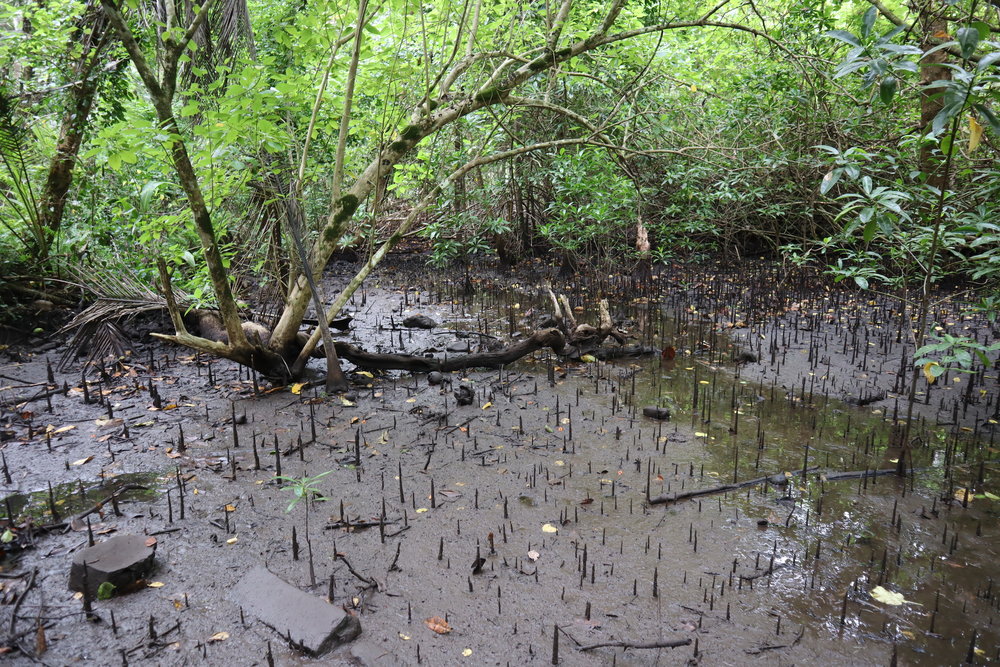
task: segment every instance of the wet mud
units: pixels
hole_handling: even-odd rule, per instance
[[[668,267],[647,284],[614,277],[553,286],[591,317],[603,295],[640,344],[674,352],[612,362],[570,362],[544,351],[500,371],[456,373],[433,385],[427,375],[354,373],[350,397],[324,396],[315,388],[270,388],[234,365],[141,340],[126,362],[83,376],[78,366],[49,378],[45,355],[14,348],[0,370],[6,527],[0,624],[11,663],[80,664],[548,664],[891,664],[934,665],[997,661],[995,570],[1000,505],[995,444],[997,370],[950,375],[924,391],[914,413],[911,477],[863,475],[837,481],[832,473],[892,468],[911,353],[894,304],[755,262],[735,267]],[[529,334],[546,310],[541,275],[506,276],[483,269],[474,279],[434,280],[416,259],[385,266],[354,299],[352,330],[340,336],[373,351],[439,353]],[[256,565],[359,616],[362,636],[321,659],[305,657],[279,634],[242,613],[229,591]],[[93,621],[67,586],[71,555],[88,544],[88,521],[95,540],[128,533],[156,537],[158,570],[139,592],[93,602]],[[951,299],[935,313],[943,331],[991,332]],[[650,504],[648,498],[775,475],[769,482],[674,503]],[[423,314],[442,324],[430,330],[403,327],[403,318]],[[292,478],[322,494],[296,504]],[[670,410],[670,421],[642,416],[650,405]],[[471,405],[457,405],[456,392],[473,395]],[[330,275],[331,289],[347,277]]]

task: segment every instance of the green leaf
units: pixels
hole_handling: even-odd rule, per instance
[[[880,83],[879,90],[880,98],[883,104],[888,105],[890,104],[895,94],[897,87],[897,81],[895,77],[891,76],[885,76]]]
[[[962,55],[963,59],[968,60],[975,50],[980,40],[980,32],[974,27],[963,27],[958,30],[956,34],[956,38],[961,48]]]
[[[116,585],[109,581],[105,581],[100,584],[97,591],[97,596],[98,600],[108,600],[114,596]]]
[[[868,289],[869,285],[867,278],[860,276],[854,276],[854,280],[857,285],[862,289]]]
[[[994,133],[1000,134],[1000,121],[994,112],[983,104],[978,103],[973,105],[973,108],[977,111],[990,127]]]
[[[872,29],[877,18],[877,8],[873,6],[868,9],[865,13],[862,20],[862,36],[867,37],[871,34]]]
[[[0,543],[6,544],[11,542],[15,539],[15,535],[8,526],[0,536]]]
[[[1000,51],[996,51],[985,55],[981,58],[977,64],[977,70],[982,71],[1000,59]]]
[[[849,32],[842,30],[831,30],[824,33],[824,36],[842,41],[853,46],[861,46],[861,42],[856,36]]]
[[[877,229],[876,219],[872,218],[867,223],[864,229],[863,234],[864,241],[869,244],[873,239],[876,233]],[[867,283],[861,287],[867,288]]]
[[[843,172],[843,170],[839,168],[835,168],[826,174],[822,179],[820,191],[823,195],[827,194],[839,180]]]

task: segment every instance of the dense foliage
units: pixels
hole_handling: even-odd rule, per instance
[[[376,248],[417,233],[430,241],[433,262],[444,264],[495,252],[505,264],[543,254],[572,272],[585,264],[625,266],[713,252],[766,252],[799,263],[819,260],[836,279],[851,279],[859,286],[927,287],[952,273],[993,285],[1000,270],[1000,181],[997,164],[1000,135],[1000,11],[996,4],[959,0],[926,3],[919,11],[899,3],[855,0],[737,3],[567,1],[560,5],[464,0],[287,3],[228,0],[205,5],[79,0],[0,2],[0,260],[7,285],[19,277],[127,269],[154,286],[159,258],[194,303],[231,300],[219,290],[269,287],[295,320],[305,309],[302,263],[319,270],[335,248],[352,246],[377,263]],[[298,254],[288,219],[291,200],[302,214],[305,252]],[[983,307],[997,303],[985,290]]]

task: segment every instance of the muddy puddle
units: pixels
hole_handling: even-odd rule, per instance
[[[447,384],[433,387],[422,374],[357,374],[352,397],[325,397],[315,389],[253,393],[253,379],[227,363],[207,363],[166,347],[139,350],[136,363],[107,385],[115,416],[134,427],[107,435],[107,407],[55,395],[51,414],[36,404],[32,438],[22,417],[7,408],[5,453],[15,492],[45,490],[30,503],[40,522],[48,519],[47,479],[64,484],[68,498],[106,478],[157,489],[156,494],[133,497],[120,517],[106,511],[101,521],[114,532],[158,536],[156,587],[94,605],[102,623],[87,623],[66,584],[69,557],[86,542],[85,532],[45,534],[4,568],[7,573],[40,572],[18,611],[17,632],[44,627],[46,663],[267,664],[268,650],[276,664],[573,664],[891,664],[953,664],[997,660],[995,575],[998,484],[990,418],[996,400],[979,390],[997,379],[984,372],[964,419],[939,425],[958,410],[944,399],[967,390],[938,388],[914,421],[913,478],[861,475],[838,480],[837,473],[893,468],[893,419],[905,405],[891,392],[903,350],[804,308],[779,311],[750,289],[742,298],[677,277],[648,297],[614,299],[632,288],[599,281],[569,291],[587,319],[599,293],[611,297],[613,315],[629,322],[639,345],[674,348],[673,360],[654,355],[608,362],[568,362],[545,351],[501,371],[452,374]],[[441,352],[464,342],[472,348],[530,332],[545,309],[545,295],[534,285],[495,278],[472,286],[384,272],[355,299],[353,331],[343,336],[375,351]],[[357,641],[320,661],[302,657],[270,629],[242,615],[227,593],[249,567],[261,564],[291,583],[358,614],[364,631]],[[287,478],[309,478],[329,471],[313,483],[326,500],[295,504]],[[0,373],[34,381],[46,378],[43,359],[7,365]],[[765,482],[661,504],[650,499],[775,476]],[[400,326],[403,316],[424,313],[441,324],[429,332]],[[39,425],[77,424],[52,438],[50,452]],[[473,388],[473,405],[458,406],[453,393],[461,384]],[[862,407],[843,402],[884,390],[887,396]],[[669,422],[642,416],[647,405],[669,409]],[[35,633],[19,638],[27,651],[38,650]],[[147,387],[154,383],[163,399],[155,410]],[[736,363],[744,351],[762,359]],[[767,319],[750,310],[772,308]]]

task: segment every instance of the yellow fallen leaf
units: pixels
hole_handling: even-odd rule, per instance
[[[491,407],[492,406],[492,402],[486,402],[482,407],[483,410],[485,410]]]
[[[222,631],[214,634],[208,638],[208,642],[214,642],[223,641],[229,638],[229,632]]]
[[[960,487],[955,490],[954,495],[955,499],[960,502],[967,503],[971,503],[974,496],[970,490]]]
[[[369,377],[367,378],[372,378],[374,377],[372,373],[367,371],[357,371],[356,374],[362,376]]]
[[[424,513],[428,511],[428,508],[422,507],[417,509],[416,508],[416,513]]]
[[[698,437],[707,437],[708,434],[705,432],[695,432],[695,436]]]
[[[925,378],[929,385],[935,382],[937,376],[933,373],[932,369],[940,365],[936,362],[932,361],[923,365],[922,370]]]
[[[410,640],[411,636],[401,632],[397,634],[401,639],[406,640]]]
[[[227,512],[234,512],[236,511],[236,507],[234,505],[228,504],[224,506],[224,510]]]
[[[52,430],[51,431],[52,435],[57,435],[55,434],[63,433],[76,428],[76,425],[68,425]]]
[[[147,586],[151,588],[161,588],[165,586],[164,582],[154,581],[148,583]]]
[[[93,459],[92,455],[79,460],[73,461],[71,465],[76,466],[84,465]]]
[[[462,651],[462,655],[466,657],[471,656],[473,652],[471,648],[466,648]]]
[[[299,395],[304,387],[305,387],[307,383],[293,383],[290,387],[290,392],[296,395]]]
[[[343,406],[348,407],[352,407],[356,405],[355,403],[351,401],[344,397],[341,397],[341,402]]]
[[[234,537],[227,539],[226,542],[228,544],[233,544],[237,543],[238,539],[238,537],[234,536]]]
[[[558,533],[558,528],[549,523],[545,523],[541,528],[542,532],[549,533]]]
[[[872,598],[879,602],[890,605],[896,606],[901,605],[907,601],[902,594],[890,591],[881,586],[876,586],[871,592]]]
[[[597,361],[597,358],[592,355],[588,354],[587,354],[580,356],[580,360],[586,363],[593,363]]]

